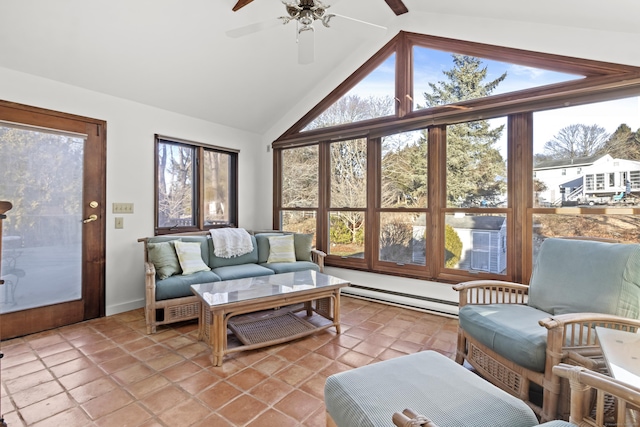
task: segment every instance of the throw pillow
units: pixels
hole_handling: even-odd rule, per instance
[[[283,236],[273,236],[269,237],[270,253],[267,262],[272,263],[295,262],[296,258],[294,247],[294,239],[293,235],[285,235]]]
[[[147,243],[148,257],[148,261],[152,263],[156,269],[156,273],[161,280],[171,276],[182,272],[180,265],[174,246],[175,241],[165,241],[167,242]]]
[[[210,269],[208,265],[206,265],[202,258],[200,243],[196,242],[185,242],[177,241],[175,244],[175,249],[184,275],[189,275],[201,271],[209,271]]]
[[[313,238],[313,234],[300,234],[296,233],[294,236],[294,244],[295,250],[296,260],[301,261],[311,261],[311,253]]]

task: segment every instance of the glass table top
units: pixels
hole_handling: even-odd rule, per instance
[[[610,370],[611,376],[630,385],[640,388],[640,334],[600,327],[595,327],[596,331],[603,353],[606,362]]]
[[[191,285],[192,290],[211,306],[221,305],[286,294],[316,289],[328,288],[338,286],[345,286],[349,284],[347,281],[311,270],[278,274],[266,276],[254,277],[232,280]]]

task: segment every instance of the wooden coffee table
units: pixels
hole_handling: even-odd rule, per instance
[[[221,367],[225,354],[270,346],[306,336],[334,326],[340,334],[339,312],[341,288],[349,285],[348,281],[310,270],[297,272],[192,285],[192,292],[199,297],[201,304],[199,319],[199,339],[207,342],[212,350],[212,365]],[[227,330],[231,330],[243,345],[227,348]],[[330,322],[311,322],[314,313]],[[303,303],[302,309],[287,309],[271,310]],[[237,318],[238,315],[263,311],[260,315]],[[306,317],[296,312],[306,310]]]

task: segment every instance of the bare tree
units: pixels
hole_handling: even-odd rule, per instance
[[[591,125],[579,124],[573,124],[563,128],[549,141],[544,144],[544,154],[552,159],[571,159],[592,156],[601,152],[609,136],[604,128],[595,124]]]

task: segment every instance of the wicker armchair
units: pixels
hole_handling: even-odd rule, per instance
[[[636,332],[640,326],[640,246],[589,241],[557,239],[547,239],[540,248],[529,286],[517,283],[485,280],[455,284],[454,289],[460,292],[460,316],[456,360],[461,365],[465,359],[479,374],[502,389],[527,402],[543,421],[567,417],[568,408],[561,404],[560,396],[563,384],[552,368],[563,362],[598,370],[604,368],[594,327],[599,326]],[[541,402],[530,395],[532,382],[543,388]]]
[[[569,423],[558,421],[551,421],[540,425],[548,427],[575,426],[602,427],[614,425],[622,427],[638,426],[638,408],[640,408],[640,390],[609,377],[582,367],[561,364],[553,367],[553,371],[557,376],[568,379],[571,389],[571,406]],[[396,427],[439,427],[425,416],[421,415],[410,409],[405,409],[404,411],[393,414],[392,420]],[[606,402],[611,400],[615,401],[616,413],[609,418],[605,412]],[[591,412],[589,408],[594,397],[596,402],[595,410]]]

